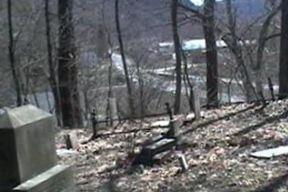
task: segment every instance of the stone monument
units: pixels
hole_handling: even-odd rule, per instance
[[[27,105],[13,109],[5,109],[5,111],[0,117],[0,192],[60,192],[77,191],[73,183],[72,171],[69,166],[57,165],[57,161],[55,149],[54,134],[55,130],[53,126],[53,116],[31,105]]]

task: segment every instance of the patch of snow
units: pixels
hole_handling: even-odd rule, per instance
[[[190,113],[186,116],[186,120],[191,120],[195,118],[195,113]],[[201,118],[202,117],[204,117],[204,113],[205,114],[202,110],[200,113]]]
[[[170,123],[170,121],[168,120],[165,120],[161,121],[157,121],[152,123],[151,125],[152,129],[154,127],[168,127]]]
[[[190,0],[194,5],[198,6],[202,6],[204,4],[204,0]],[[223,0],[216,0],[218,2]]]
[[[112,56],[112,60],[113,64],[118,70],[124,74],[123,64],[122,60],[121,55],[117,54],[113,54]]]
[[[273,148],[269,149],[256,152],[250,154],[250,156],[257,158],[265,158],[265,159],[279,156],[288,154],[288,146],[279,146],[281,147]]]
[[[117,53],[113,53],[112,56],[112,61],[114,66],[124,75],[125,73],[124,74],[124,69],[121,55]],[[126,56],[126,61],[128,69],[129,71],[129,67],[132,67],[134,62],[132,59]]]
[[[78,154],[78,152],[74,150],[62,149],[57,149],[56,152],[57,156],[60,157],[66,157],[76,155]]]

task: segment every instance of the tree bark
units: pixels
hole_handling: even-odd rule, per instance
[[[259,34],[258,41],[257,54],[256,59],[257,57],[256,64],[255,69],[254,69],[256,72],[256,91],[258,98],[260,98],[263,104],[265,104],[265,99],[263,91],[263,79],[265,79],[263,72],[265,71],[265,62],[263,61],[264,53],[265,48],[267,40],[267,36],[271,22],[274,17],[278,12],[280,8],[278,7],[277,7],[268,15],[263,23],[262,27]]]
[[[136,66],[137,76],[139,88],[139,94],[140,110],[140,115],[141,117],[145,116],[146,112],[145,111],[144,91],[144,86],[143,75],[141,71],[140,64],[140,63],[142,59],[142,57],[140,57],[136,62]]]
[[[188,100],[190,111],[194,111],[195,113],[194,98],[195,98],[194,95],[194,87],[189,77],[188,66],[187,57],[182,48],[181,47],[181,52],[184,68],[183,81],[185,82],[186,80],[188,87],[188,88],[187,90],[187,86],[186,89]],[[188,90],[189,89],[189,92]]]
[[[82,122],[80,101],[78,87],[78,68],[76,62],[76,52],[74,32],[73,17],[73,12],[72,14],[73,6],[73,0],[58,0],[59,34],[59,39],[58,62],[58,74],[59,84],[60,98],[62,113],[63,126],[71,128],[74,128],[82,126]]]
[[[257,97],[256,91],[255,90],[253,86],[246,66],[244,61],[243,56],[241,45],[239,45],[239,39],[236,34],[236,19],[233,15],[232,5],[231,0],[226,0],[226,8],[228,19],[228,26],[230,34],[222,37],[223,41],[225,41],[225,42],[232,53],[235,57],[235,60],[237,64],[237,68],[239,67],[240,76],[242,81],[243,81],[243,85],[245,93],[246,101],[250,102],[254,101]]]
[[[109,118],[109,125],[112,126],[113,126],[113,122],[112,109],[110,103],[110,102],[113,97],[113,84],[112,80],[113,70],[113,58],[112,60],[113,52],[113,46],[111,38],[111,33],[105,25],[104,24],[105,32],[107,35],[107,40],[109,47],[110,51],[108,51],[109,66],[108,71],[108,88],[109,86],[108,93],[106,114]],[[104,20],[104,13],[102,13],[103,23],[105,23]]]
[[[281,11],[282,11],[281,22],[281,36],[280,55],[279,75],[279,99],[283,99],[287,97],[288,95],[288,49],[288,21],[287,23],[288,17],[288,1],[286,0],[282,0]]]
[[[53,93],[55,110],[57,118],[58,124],[61,128],[63,126],[62,121],[61,109],[60,98],[59,89],[57,79],[56,70],[57,66],[54,63],[52,57],[52,53],[51,34],[51,30],[49,14],[49,0],[45,0],[45,17],[46,33],[47,51],[47,55],[49,70],[49,80],[52,92]]]
[[[21,106],[22,105],[21,88],[19,78],[19,74],[18,76],[15,62],[15,49],[13,33],[14,33],[13,29],[12,16],[12,7],[11,0],[7,0],[7,8],[8,24],[9,42],[9,57],[11,69],[15,87],[16,93],[17,102],[17,106]]]
[[[132,89],[130,80],[128,70],[125,53],[123,41],[122,36],[121,28],[120,24],[119,11],[119,0],[115,0],[115,18],[117,34],[120,48],[120,52],[122,60],[125,76],[126,83],[127,89],[128,99],[128,103],[130,111],[130,117],[132,118],[135,116],[134,101],[132,93]]]
[[[205,0],[204,3],[204,13],[205,17],[203,20],[203,28],[206,44],[206,49],[207,71],[207,80],[206,84],[207,88],[207,107],[209,108],[213,108],[218,107],[219,103],[218,102],[218,69],[217,50],[215,34],[215,23],[214,14],[215,0]]]
[[[172,0],[171,7],[171,12],[172,28],[174,44],[175,53],[176,57],[176,66],[175,70],[176,74],[176,90],[174,102],[174,114],[178,114],[180,113],[181,99],[181,95],[182,85],[181,87],[182,81],[182,73],[181,68],[182,64],[181,57],[181,45],[179,36],[178,31],[178,23],[177,19],[178,13],[178,0]]]

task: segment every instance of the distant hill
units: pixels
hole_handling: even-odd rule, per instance
[[[245,19],[249,20],[259,16],[265,12],[265,7],[264,9],[265,4],[265,0],[235,0],[234,3],[236,4],[234,4],[237,10],[236,11],[237,15],[241,18],[239,19]],[[222,2],[218,2],[218,7],[221,7],[221,9],[226,6],[223,0]],[[222,12],[221,14],[223,14]]]
[[[172,35],[171,32],[170,0],[127,0],[125,1],[120,1],[121,28],[122,28],[125,41],[136,41],[145,40],[145,38],[151,38],[156,39],[159,41],[171,40]],[[264,13],[264,6],[265,0],[234,0],[237,8],[237,13],[239,20],[251,22],[255,18]],[[88,23],[90,27],[97,28],[96,23],[102,21],[94,18],[99,18],[100,15],[96,15],[95,14],[95,8],[100,7],[100,0],[88,0],[82,1],[78,0],[80,6],[85,8],[83,10],[76,6],[77,12],[80,16],[85,17],[82,23]],[[182,38],[188,39],[189,38],[200,38],[203,36],[202,32],[202,28],[199,24],[186,21],[186,24],[181,26],[180,30]],[[104,11],[109,20],[113,30],[115,30],[114,15],[114,0],[105,0],[105,4],[106,10]],[[225,10],[225,3],[223,1],[217,3],[216,14],[218,18],[226,19]],[[95,17],[86,17],[86,15],[95,15]],[[189,0],[181,0],[185,2]]]

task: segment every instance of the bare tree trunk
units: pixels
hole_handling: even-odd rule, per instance
[[[243,82],[244,89],[246,98],[248,102],[255,100],[255,96],[257,99],[257,95],[253,86],[246,66],[244,61],[243,56],[242,50],[239,44],[239,39],[236,34],[236,20],[235,16],[233,16],[231,0],[226,0],[226,8],[227,12],[229,29],[230,33],[229,36],[224,36],[223,39],[233,54],[234,54],[236,62],[239,68],[241,79]]]
[[[190,111],[194,111],[195,112],[194,99],[194,90],[193,90],[194,88],[192,83],[189,77],[188,69],[188,65],[187,58],[182,48],[181,47],[181,52],[183,60],[184,70],[184,75],[183,80],[185,81],[186,79],[189,90],[189,93],[187,93],[188,97],[188,101],[190,109]]]
[[[126,59],[123,42],[121,30],[119,14],[119,0],[115,0],[115,17],[117,34],[120,48],[120,52],[122,59],[125,76],[127,89],[128,98],[128,102],[130,111],[130,117],[132,118],[135,116],[134,101],[132,93],[132,89],[130,80],[127,66]]]
[[[217,50],[215,34],[215,27],[214,14],[215,0],[205,0],[204,3],[204,13],[205,17],[203,20],[203,29],[206,42],[206,49],[207,71],[207,80],[206,84],[207,88],[207,107],[210,108],[218,107],[219,103],[218,98],[218,69]]]
[[[106,111],[106,116],[108,120],[109,118],[109,125],[112,126],[113,126],[112,107],[111,109],[111,100],[113,96],[112,87],[112,68],[113,64],[112,57],[112,53],[110,54],[109,52],[109,60],[110,62],[108,70],[108,92]],[[107,122],[108,124],[108,121]]]
[[[50,112],[54,111],[53,110],[53,106],[52,108],[49,96],[49,91],[47,88],[45,91],[46,101],[47,99],[47,105]]]
[[[108,90],[107,107],[106,112],[107,112],[106,114],[110,121],[109,122],[110,126],[113,126],[113,120],[111,108],[110,101],[111,100],[113,96],[112,87],[112,68],[113,64],[112,57],[112,53],[110,54],[109,52],[109,58],[110,64],[108,70]]]
[[[181,57],[181,45],[179,36],[178,31],[178,23],[177,19],[178,13],[178,0],[172,0],[171,7],[171,12],[172,28],[173,34],[174,46],[176,58],[176,69],[175,67],[176,75],[176,90],[174,102],[174,114],[178,114],[180,113],[181,99],[181,95],[182,85],[181,87],[182,80],[181,75],[182,77],[181,64],[182,66]]]
[[[73,19],[73,0],[58,0],[58,6],[59,28],[59,39],[58,62],[58,74],[59,84],[60,98],[62,113],[63,125],[70,128],[74,128],[82,126],[82,122],[80,101],[78,87],[78,68],[76,62],[76,52],[74,32]]]
[[[113,72],[112,74],[113,60],[112,58],[113,54],[113,46],[111,38],[110,33],[106,27],[107,38],[108,44],[111,51],[108,54],[110,65],[109,64],[108,75],[108,84],[109,88],[108,90],[107,107],[108,113],[110,120],[109,122],[110,126],[113,126],[113,122],[112,111],[111,107],[110,102],[113,97],[113,85],[112,78]]]
[[[57,67],[54,63],[52,57],[52,52],[51,35],[51,31],[49,13],[49,0],[45,0],[45,15],[46,33],[47,51],[48,57],[47,55],[49,70],[49,80],[51,88],[54,98],[55,111],[56,113],[58,124],[61,128],[63,126],[62,121],[61,106],[60,102],[60,98],[59,89],[57,81],[56,68]]]
[[[287,97],[288,95],[288,49],[288,21],[287,23],[288,17],[288,1],[286,0],[282,0],[281,11],[282,11],[281,22],[281,37],[280,56],[279,76],[279,99],[283,99]]]
[[[146,112],[145,113],[144,94],[144,84],[143,77],[140,67],[140,63],[142,59],[143,58],[139,58],[139,59],[140,60],[136,61],[137,73],[139,88],[139,93],[140,109],[140,117],[144,117]]]
[[[9,41],[9,57],[11,69],[15,87],[16,93],[17,102],[17,106],[21,106],[22,104],[21,92],[21,88],[19,78],[19,74],[18,76],[17,71],[15,63],[15,48],[13,35],[14,31],[13,32],[12,14],[12,9],[11,0],[7,0],[7,6],[8,12],[7,10],[8,16],[8,23]]]
[[[269,77],[268,78],[268,84],[271,96],[272,101],[275,101],[275,97],[273,85],[272,79]]]
[[[263,61],[264,51],[267,40],[266,39],[270,24],[275,15],[277,14],[280,8],[279,6],[278,8],[274,9],[267,17],[263,23],[262,27],[259,34],[258,41],[257,56],[256,65],[254,70],[256,71],[256,92],[258,96],[258,99],[259,97],[264,105],[265,103],[265,98],[263,92],[263,79],[265,79],[263,74],[265,65]]]
[[[91,111],[91,107],[89,103],[88,95],[88,91],[89,90],[85,89],[83,91],[83,101],[85,109],[84,110],[85,126],[85,127],[89,127],[89,123],[90,123],[89,119],[89,115]]]

